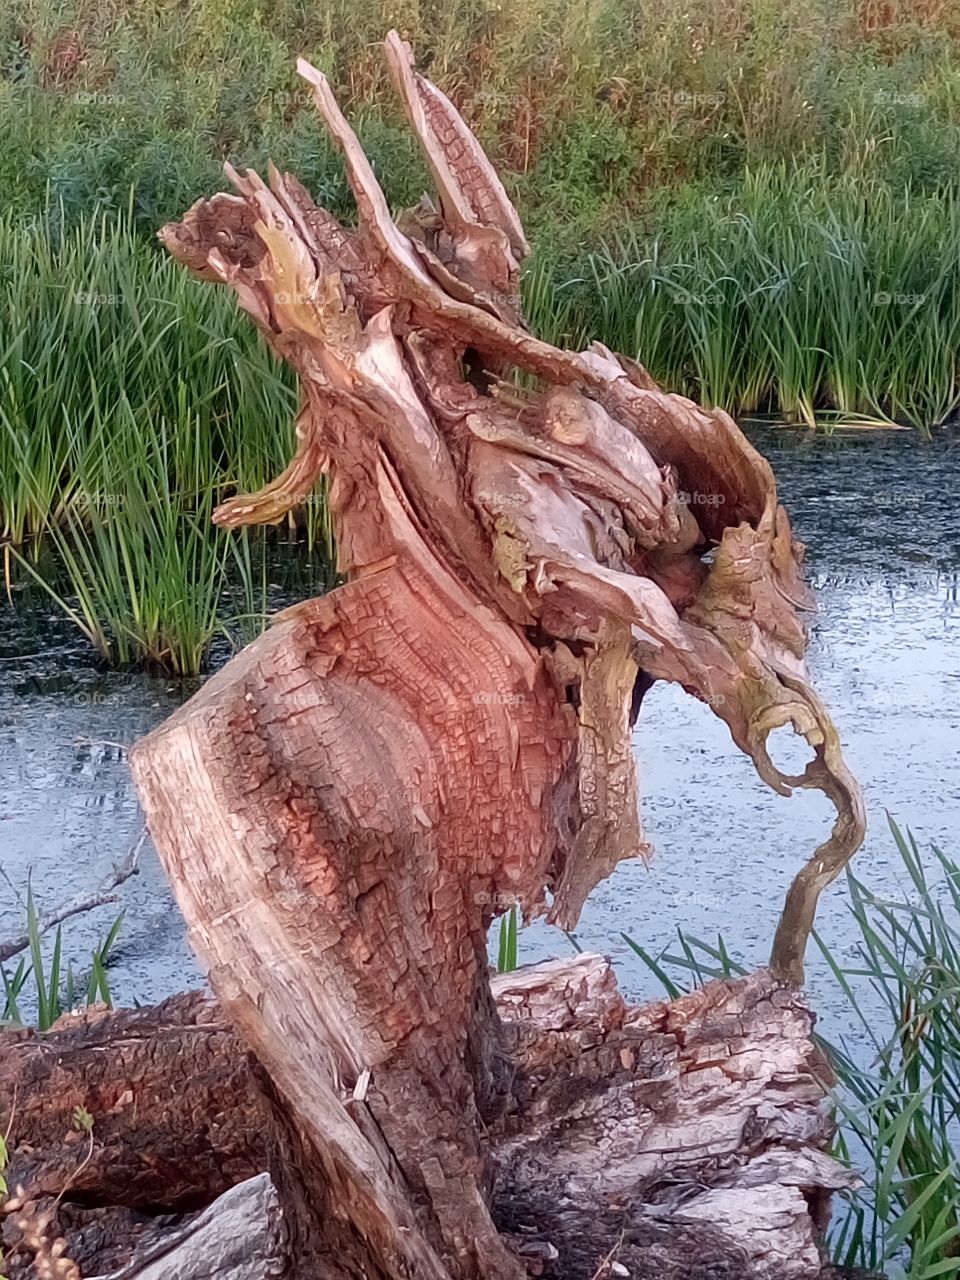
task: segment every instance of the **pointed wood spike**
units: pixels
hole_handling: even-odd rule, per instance
[[[385,38],[386,60],[412,126],[420,142],[443,199],[465,219],[487,227],[497,227],[506,235],[517,261],[531,252],[520,219],[507,194],[500,179],[477,140],[452,103],[433,83],[414,70],[411,48],[394,29]]]

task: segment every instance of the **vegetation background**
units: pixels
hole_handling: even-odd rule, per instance
[[[905,424],[938,435],[960,406],[960,191],[960,0],[309,0],[5,0],[0,19],[0,549],[9,601],[43,589],[71,616],[106,662],[195,674],[221,636],[239,645],[263,624],[277,570],[267,543],[210,530],[212,503],[277,475],[291,451],[296,390],[228,298],[190,280],[154,244],[156,228],[225,183],[221,165],[289,168],[337,215],[353,215],[342,169],[292,68],[300,53],[327,72],[395,206],[413,205],[429,184],[384,74],[379,42],[390,26],[412,39],[419,66],[451,96],[496,163],[537,247],[524,283],[532,327],[566,344],[596,337],[641,360],[665,386],[742,415],[760,412],[823,429],[854,420]],[[834,972],[857,1017],[859,982],[882,994],[887,1022],[873,1028],[877,1059],[867,1066],[834,1048],[847,1146],[876,1167],[836,1228],[837,1259],[926,1280],[960,1273],[957,1207],[959,868],[939,854],[929,882],[914,843],[893,830],[918,905],[886,904],[851,882],[859,945],[852,965]],[[282,535],[296,542],[308,585],[329,580],[332,547],[321,494]],[[681,938],[678,966],[698,979],[733,970],[725,947]],[[30,972],[51,1009],[59,1004],[59,965],[45,978],[36,946],[29,963],[5,977],[8,1016]],[[507,923],[500,963],[515,963],[517,940]],[[651,960],[669,986],[667,959]]]
[[[136,220],[148,233],[218,185],[222,160],[264,167],[267,158],[298,172],[322,202],[349,212],[342,173],[292,67],[299,52],[326,71],[397,204],[412,204],[426,187],[426,176],[386,80],[379,43],[391,25],[414,42],[419,66],[448,93],[487,147],[539,242],[574,251],[620,230],[625,219],[659,227],[664,202],[688,201],[697,189],[715,198],[738,192],[749,169],[799,157],[817,157],[822,178],[881,179],[899,192],[930,193],[955,182],[960,104],[960,5],[951,0],[653,0],[642,5],[628,0],[409,0],[399,3],[286,0],[154,0],[142,4],[77,0],[8,0],[0,24],[0,178],[15,208],[28,215],[44,205],[48,186],[73,221],[97,206],[122,212],[134,186]]]
[[[340,217],[352,217],[343,169],[292,66],[301,52],[328,72],[395,206],[412,206],[430,184],[385,76],[379,43],[390,25],[411,38],[420,65],[452,97],[497,164],[537,246],[523,282],[531,328],[569,346],[597,338],[643,362],[664,386],[742,416],[764,414],[813,427],[896,422],[935,435],[960,406],[960,228],[957,163],[960,152],[960,0],[523,0],[334,0],[321,4],[295,0],[8,0],[0,15],[0,181],[8,199],[0,220],[0,548],[8,594],[15,579],[45,586],[107,660],[195,673],[219,631],[248,635],[263,612],[265,569],[255,574],[250,544],[209,532],[212,503],[277,475],[291,449],[295,388],[230,300],[190,280],[156,246],[156,228],[225,183],[222,163],[290,168]],[[322,494],[293,521],[330,569],[330,534]]]

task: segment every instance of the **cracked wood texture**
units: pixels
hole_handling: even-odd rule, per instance
[[[820,1084],[826,1070],[812,1042],[812,1017],[803,997],[760,973],[732,982],[715,982],[679,1000],[631,1007],[621,997],[608,961],[582,954],[496,977],[491,986],[512,1071],[501,1115],[484,1134],[494,1171],[491,1217],[528,1272],[575,1280],[591,1280],[608,1254],[638,1280],[787,1280],[819,1275],[818,1227],[827,1220],[829,1191],[853,1180],[822,1153],[832,1131]],[[191,1213],[266,1165],[275,1136],[249,1054],[218,1008],[196,994],[134,1013],[88,1013],[64,1018],[51,1033],[3,1033],[0,1106],[13,1111],[9,1178],[22,1197],[46,1212],[61,1189],[54,1230],[85,1274],[112,1273],[130,1280],[160,1275],[237,1280],[285,1273],[269,1196],[257,1200],[252,1181],[242,1197],[217,1200],[209,1213]],[[3,1238],[11,1280],[31,1276],[32,1259],[8,1214]],[[70,1120],[78,1104],[94,1114],[96,1139],[90,1152]],[[236,1221],[249,1193],[250,1221]]]
[[[47,1034],[15,1027],[0,1030],[0,1115],[9,1123],[7,1180],[33,1201],[56,1196],[68,1184],[71,1196],[94,1205],[179,1211],[205,1206],[220,1193],[265,1169],[268,1112],[253,1086],[248,1056],[220,1009],[197,993],[171,998],[155,1008],[113,1012],[100,1008],[63,1016]],[[96,1141],[87,1160],[87,1137],[72,1122],[76,1107],[84,1108],[95,1118]]]
[[[728,417],[659,390],[642,367],[596,344],[578,354],[534,338],[523,324],[518,285],[527,240],[499,179],[450,102],[413,67],[409,49],[391,32],[385,54],[409,122],[422,147],[438,195],[396,219],[324,76],[300,60],[324,122],[343,153],[359,219],[342,227],[288,174],[227,171],[237,193],[202,200],[160,235],[172,254],[203,279],[225,283],[301,382],[296,454],[285,472],[258,494],[233,496],[214,517],[226,526],[279,521],[326,475],[344,587],[291,609],[133,753],[131,761],[153,836],[220,1001],[258,1059],[287,1158],[275,1170],[302,1274],[514,1280],[530,1268],[490,1218],[496,1168],[488,1142],[510,1098],[511,1054],[490,993],[485,947],[489,922],[510,903],[571,929],[591,889],[624,858],[649,852],[639,824],[632,729],[651,682],[670,679],[710,704],[773,788],[820,787],[837,806],[835,826],[792,885],[770,961],[774,979],[797,986],[817,897],[863,840],[863,807],[830,718],[805,676],[803,611],[812,604],[771,470]],[[783,776],[765,751],[769,732],[787,724],[804,736],[813,754],[802,776]]]

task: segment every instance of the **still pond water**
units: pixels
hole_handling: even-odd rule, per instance
[[[906,893],[884,810],[926,844],[960,855],[960,522],[957,497],[960,445],[955,433],[928,444],[905,432],[838,433],[830,438],[759,428],[750,432],[771,459],[798,536],[808,544],[808,575],[819,599],[808,660],[815,683],[835,715],[852,769],[866,791],[870,832],[858,860],[860,874],[876,892],[896,897]],[[657,994],[655,983],[619,936],[626,931],[654,953],[670,942],[678,925],[706,940],[722,934],[730,951],[749,965],[764,962],[788,881],[829,829],[831,806],[814,792],[781,799],[763,785],[708,708],[670,686],[658,685],[647,697],[636,733],[646,828],[657,852],[651,866],[628,862],[594,892],[577,931],[580,945],[612,955],[630,995]],[[169,680],[100,671],[83,639],[39,601],[33,610],[0,611],[0,936],[20,931],[28,874],[39,902],[50,906],[98,882],[135,841],[142,824],[125,761],[125,748],[171,713],[190,690]],[[152,849],[145,849],[141,874],[122,889],[126,915],[110,979],[117,1003],[152,1002],[200,981],[178,913]],[[79,968],[119,910],[107,906],[65,926],[66,950]],[[841,956],[853,957],[854,936],[840,883],[823,900],[819,927]],[[828,1033],[843,1031],[829,978],[811,950],[808,979]],[[565,937],[539,924],[520,935],[521,962],[569,951]],[[780,767],[801,765],[804,744],[770,739]]]

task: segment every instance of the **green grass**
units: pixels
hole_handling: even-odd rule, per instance
[[[197,283],[136,232],[127,213],[116,218],[89,216],[61,233],[54,210],[33,224],[21,225],[9,213],[0,219],[0,510],[2,536],[19,545],[43,532],[69,510],[85,516],[92,495],[94,507],[113,500],[118,436],[124,453],[147,453],[159,438],[168,451],[171,489],[188,495],[259,486],[283,468],[293,447],[294,380],[269,353],[250,324],[239,321],[234,301],[225,292]]]
[[[830,1245],[836,1263],[916,1280],[960,1275],[960,893],[960,865],[936,848],[925,857],[911,833],[903,834],[891,819],[891,830],[906,876],[908,892],[891,900],[877,896],[851,872],[847,877],[851,918],[856,934],[856,959],[844,964],[816,934],[816,942],[833,975],[838,1001],[862,1035],[858,1048],[822,1042],[839,1081],[833,1092],[838,1111],[837,1153],[864,1174],[864,1189],[847,1195],[831,1226]],[[720,938],[715,946],[680,932],[679,950],[652,957],[637,943],[625,938],[672,997],[690,984],[745,973],[744,966],[731,957]]]
[[[193,674],[201,668],[213,636],[228,624],[222,600],[231,573],[247,582],[249,547],[209,527],[212,506],[233,491],[255,489],[281,471],[292,449],[296,386],[225,292],[195,282],[138,234],[131,214],[86,217],[65,230],[61,209],[30,224],[0,216],[0,538],[6,577],[39,578],[106,660]],[[807,424],[853,418],[906,420],[925,432],[960,405],[960,207],[955,189],[895,194],[880,178],[831,176],[822,158],[752,169],[736,194],[718,198],[690,188],[663,200],[649,232],[635,225],[578,263],[540,251],[526,272],[523,293],[533,329],[552,340],[579,347],[593,337],[640,359],[664,386],[741,415],[767,411]],[[308,544],[333,559],[329,517],[321,491],[296,517]]]
[[[870,418],[906,422],[924,431],[952,416],[960,403],[960,205],[957,186],[926,193],[897,192],[878,177],[831,176],[821,157],[798,164],[783,162],[749,171],[737,193],[718,197],[698,188],[666,202],[649,231],[628,229],[572,269],[562,290],[563,323],[575,336],[588,333],[640,360],[662,385],[738,415],[770,411],[793,423]],[[550,300],[538,279],[532,315],[550,326]]]
[[[57,928],[49,965],[44,963],[39,918],[32,892],[28,892],[27,907],[28,958],[22,957],[12,972],[0,964],[0,978],[3,988],[3,1007],[0,1023],[24,1024],[22,1010],[25,994],[29,995],[36,1007],[36,1027],[42,1031],[48,1030],[62,1014],[82,1004],[89,1006],[100,1002],[112,1008],[112,997],[106,969],[123,920],[123,914],[119,915],[91,955],[89,973],[85,982],[79,980],[71,964],[63,966],[62,951],[62,927]]]
[[[502,974],[512,972],[518,967],[518,913],[515,903],[501,919],[500,924],[497,971]]]
[[[133,664],[178,675],[194,675],[202,669],[209,645],[219,627],[218,607],[225,588],[229,547],[226,534],[208,528],[209,509],[189,510],[180,497],[166,499],[132,484],[122,504],[106,515],[92,511],[86,521],[74,515],[51,535],[60,563],[55,579],[40,573],[23,559],[22,565],[80,629],[107,663],[124,666]],[[58,578],[67,584],[61,589],[55,584]]]
[[[312,105],[293,72],[294,57],[303,53],[328,73],[398,204],[415,203],[425,181],[385,73],[380,43],[390,24],[410,35],[421,66],[452,96],[491,153],[536,233],[549,227],[575,245],[584,231],[611,230],[647,206],[651,190],[707,180],[716,191],[737,183],[746,167],[809,151],[824,151],[833,172],[882,173],[897,188],[927,189],[954,178],[960,96],[958,0],[897,0],[879,7],[846,0],[705,0],[694,9],[666,1],[639,6],[629,0],[397,0],[333,0],[318,6],[298,0],[172,0],[104,6],[96,0],[8,0],[0,17],[0,181],[18,210],[33,215],[49,186],[70,221],[96,206],[121,211],[135,186],[135,218],[149,233],[220,181],[222,159],[262,166],[267,156],[295,172],[331,206],[348,207],[341,166],[316,124]]]
[[[198,284],[137,234],[127,214],[116,219],[89,217],[63,233],[52,216],[24,226],[8,215],[0,219],[0,535],[6,577],[40,580],[106,660],[192,675],[201,668],[212,637],[231,622],[222,601],[230,579],[239,579],[250,604],[249,541],[213,530],[209,518],[214,505],[230,492],[258,488],[281,471],[293,450],[294,381],[269,352],[226,293]],[[330,558],[330,524],[321,493],[298,514],[308,552],[317,546]],[[247,609],[247,633],[252,633],[252,609]]]

